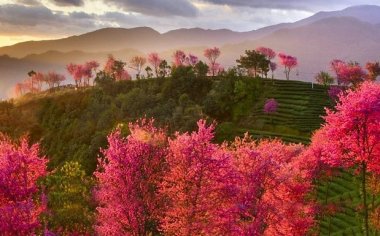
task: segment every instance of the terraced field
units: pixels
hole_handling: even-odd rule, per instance
[[[308,144],[313,131],[319,128],[323,120],[321,117],[325,112],[324,107],[330,107],[331,103],[327,95],[327,89],[322,86],[314,84],[299,81],[269,80],[265,80],[266,88],[268,88],[267,97],[276,99],[279,104],[278,111],[274,114],[264,114],[262,110],[262,106],[256,108],[254,115],[256,119],[256,123],[265,125],[240,128],[235,129],[234,135],[239,135],[248,131],[254,138],[269,138],[278,137],[285,141]],[[337,236],[362,235],[362,217],[359,212],[358,208],[361,202],[360,189],[360,181],[350,173],[339,171],[332,179],[321,181],[318,185],[317,193],[318,201],[324,205],[336,205],[336,212],[330,215],[326,214],[321,216],[317,230],[319,235],[332,235]],[[370,235],[377,235],[377,232],[373,231]],[[375,204],[379,202],[379,199],[374,199]],[[373,197],[368,195],[369,199]]]
[[[292,128],[298,131],[302,136],[309,136],[311,132],[319,128],[322,121],[321,115],[325,114],[324,107],[330,106],[330,101],[327,95],[327,89],[322,86],[305,82],[297,81],[275,80],[273,82],[270,80],[265,80],[266,86],[271,88],[268,98],[275,98],[279,104],[278,110],[275,114],[267,115],[262,112],[262,108],[257,110],[258,115],[258,119],[269,120],[273,119],[273,122],[278,126],[283,126]]]

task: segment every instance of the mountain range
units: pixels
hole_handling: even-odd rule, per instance
[[[172,30],[162,34],[148,27],[141,27],[128,29],[118,28],[106,28],[76,36],[54,40],[32,41],[20,43],[10,46],[0,47],[0,98],[7,96],[12,86],[26,77],[27,72],[31,70],[46,71],[54,70],[64,73],[66,64],[71,62],[80,63],[93,59],[104,62],[108,54],[112,54],[116,57],[126,61],[134,55],[142,55],[154,51],[170,61],[173,51],[179,49],[199,55],[202,60],[203,51],[206,47],[215,46],[220,47],[222,54],[219,60],[225,67],[235,65],[238,58],[247,49],[253,49],[259,46],[271,47],[278,52],[282,52],[296,56],[299,61],[299,65],[292,77],[293,79],[309,81],[313,80],[314,75],[321,70],[328,70],[329,61],[336,58],[363,63],[372,60],[380,61],[380,6],[365,5],[350,7],[340,11],[320,12],[312,16],[293,23],[284,23],[246,32],[235,32],[227,29],[209,30],[198,28]],[[275,75],[280,78],[284,77],[280,67]]]

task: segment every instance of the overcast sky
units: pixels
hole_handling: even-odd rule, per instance
[[[312,15],[319,11],[339,10],[350,6],[367,4],[380,5],[380,0],[307,0],[303,1],[295,0],[39,0],[0,0],[0,46],[9,45],[20,41],[58,38],[87,32],[106,27],[121,27],[128,28],[140,26],[149,26],[161,32],[179,28],[186,28],[199,27],[209,29],[227,28],[236,31],[247,31],[283,22],[293,22]]]

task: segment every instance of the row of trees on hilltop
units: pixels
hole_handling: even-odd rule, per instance
[[[378,76],[380,76],[380,62],[367,62],[365,66],[366,72],[358,62],[345,62],[339,59],[335,59],[330,62],[330,66],[331,70],[335,75],[335,77],[331,76],[328,72],[324,71],[319,72],[315,77],[316,82],[323,85],[327,86],[335,83],[335,80],[338,85],[345,86],[345,87],[350,86],[356,86],[366,80],[375,81]]]
[[[330,75],[328,72],[324,71],[319,72],[315,77],[315,81],[320,84],[326,86],[330,86],[328,92],[331,99],[336,99],[341,92],[350,87],[355,87],[359,85],[365,81],[376,81],[376,79],[380,74],[380,66],[379,62],[367,62],[365,66],[365,71],[362,67],[358,62],[345,62],[339,59],[335,59],[330,62],[330,67],[331,71],[336,75],[334,76]],[[338,86],[332,86],[336,81]]]
[[[177,133],[170,137],[166,130],[156,127],[153,120],[145,119],[129,124],[127,136],[125,127],[121,125],[108,135],[108,147],[103,150],[93,177],[86,176],[78,163],[68,163],[50,172],[46,172],[47,158],[40,155],[38,144],[30,146],[25,138],[16,143],[2,135],[0,139],[0,231],[6,235],[42,233],[63,235],[67,234],[128,235],[295,235],[318,234],[318,220],[324,215],[339,212],[339,207],[334,205],[325,206],[317,199],[316,190],[318,183],[336,170],[344,170],[358,176],[361,184],[361,202],[355,209],[363,219],[362,235],[374,235],[376,230],[380,230],[378,215],[380,208],[376,201],[370,204],[368,198],[370,192],[378,197],[380,172],[380,85],[371,81],[362,81],[338,96],[337,106],[327,111],[324,125],[313,135],[310,145],[286,144],[278,140],[254,140],[247,135],[232,142],[217,144],[213,142],[215,126],[206,124],[204,120],[198,121],[198,130],[191,133]],[[265,104],[264,112],[271,113],[277,111],[278,103],[270,98]],[[95,201],[91,200],[91,192]]]
[[[136,72],[136,79],[159,77],[165,78],[175,72],[176,69],[183,67],[189,67],[199,77],[212,76],[212,77],[226,73],[225,68],[217,61],[221,54],[220,48],[215,47],[205,49],[203,55],[208,61],[203,63],[196,55],[190,53],[188,54],[181,50],[175,51],[172,56],[173,60],[170,64],[156,53],[151,53],[146,56],[135,56],[130,59],[128,63],[121,60],[117,60],[110,54],[102,70],[98,70],[100,65],[97,61],[91,61],[81,64],[70,63],[66,67],[67,72],[71,75],[75,83],[76,88],[83,87],[87,87],[96,83],[96,80],[101,81],[111,81],[130,80],[133,78],[127,70],[130,69]],[[267,77],[268,72],[271,71],[273,79],[273,72],[277,69],[277,65],[273,60],[277,55],[271,48],[260,47],[255,50],[246,50],[246,55],[242,56],[237,60],[238,66],[232,70],[238,71],[238,74],[250,76],[258,76]],[[59,87],[66,79],[64,76],[55,72],[44,73],[31,71],[28,78],[23,82],[16,84],[15,89],[16,96],[20,96],[29,92],[34,93],[42,91],[43,88],[51,89],[55,87]],[[287,80],[290,76],[290,72],[297,64],[297,58],[281,53],[278,53],[280,64],[284,66],[284,70]],[[146,66],[147,62],[150,65]]]
[[[277,64],[273,60],[277,55],[275,51],[270,48],[263,47],[259,47],[255,50],[246,50],[245,53],[246,55],[241,56],[239,60],[235,61],[238,63],[238,67],[246,70],[245,72],[247,75],[254,76],[261,74],[261,76],[267,78],[268,72],[271,71],[273,80],[273,73],[277,68]],[[283,53],[279,53],[278,55],[280,62],[280,64],[284,66],[284,72],[287,80],[289,80],[291,70],[296,67],[298,63],[297,58]]]
[[[31,92],[32,93],[37,93],[42,91],[44,86],[46,86],[50,89],[51,89],[55,87],[59,87],[61,83],[63,83],[66,79],[64,75],[59,74],[55,72],[50,72],[46,73],[30,71],[28,74],[29,77],[21,83],[17,83],[14,88],[14,92],[16,96],[20,96],[27,93]]]

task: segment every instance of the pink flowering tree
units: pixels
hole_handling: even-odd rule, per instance
[[[278,56],[280,60],[281,65],[285,66],[284,67],[284,72],[286,76],[286,79],[289,80],[290,76],[290,74],[291,70],[297,66],[298,64],[297,58],[289,55],[287,55],[283,53],[279,53]]]
[[[275,59],[276,55],[275,51],[270,48],[264,47],[260,47],[256,48],[256,51],[264,55],[269,60]]]
[[[269,99],[267,99],[264,105],[264,113],[270,114],[271,113],[275,113],[277,111],[278,107],[278,102],[273,98]]]
[[[160,66],[160,65],[162,61],[162,60],[157,53],[149,53],[147,59],[149,64],[150,63],[152,65],[156,76],[157,77],[159,76]]]
[[[106,75],[112,78],[113,80],[118,81],[127,80],[131,80],[131,77],[128,72],[125,68],[126,63],[120,60],[116,60],[112,55],[109,55],[103,70],[105,74]]]
[[[39,155],[39,145],[37,144],[30,146],[26,138],[22,138],[18,144],[14,143],[7,137],[0,135],[0,231],[2,235],[34,235],[36,229],[41,226],[39,219],[40,215],[44,211],[46,203],[39,192],[39,188],[37,184],[38,180],[46,175],[46,169],[47,159]]]
[[[342,87],[340,86],[330,86],[327,92],[328,92],[328,94],[329,98],[333,101],[335,101],[339,98],[339,94],[344,91]]]
[[[271,62],[270,61],[269,68],[271,72],[272,78],[272,82],[274,78],[274,72],[277,68],[277,64],[275,62]]]
[[[55,86],[59,87],[62,82],[66,80],[65,76],[61,74],[57,73],[53,71],[54,72],[50,72],[46,75],[48,79],[54,88]]]
[[[345,86],[353,85],[354,87],[357,86],[364,81],[367,76],[365,72],[362,68],[358,63],[347,63],[340,61],[339,61],[334,64],[334,62],[330,63],[335,65],[334,66],[334,70],[336,73],[338,81],[339,81],[338,84],[342,84]]]
[[[96,61],[88,61],[83,65],[83,69],[84,85],[86,86],[90,86],[90,81],[92,77],[93,79],[93,73],[96,73],[97,68],[99,67],[99,63]]]
[[[267,99],[264,105],[263,112],[269,115],[270,115],[276,112],[277,112],[278,106],[278,102],[273,98],[269,99]],[[271,122],[273,125],[273,119],[271,115]]]
[[[228,154],[210,141],[214,138],[213,126],[206,126],[206,122],[202,120],[198,122],[198,131],[192,133],[176,134],[175,138],[169,141],[169,153],[167,157],[168,171],[161,186],[163,197],[168,200],[165,216],[161,219],[163,232],[168,235],[229,235],[232,230],[229,226],[234,216],[231,212],[232,197],[234,192],[234,175],[230,165],[230,158]]]
[[[186,64],[192,67],[196,67],[195,66],[199,61],[198,57],[190,53],[186,58]]]
[[[315,203],[306,197],[312,192],[313,188],[312,182],[315,164],[310,163],[301,155],[304,149],[301,145],[286,145],[279,140],[255,142],[247,135],[242,139],[238,138],[228,148],[233,156],[233,165],[236,169],[238,173],[238,180],[236,183],[238,193],[235,202],[237,215],[235,225],[236,232],[231,235],[306,235],[309,230],[315,225]]]
[[[176,67],[185,65],[186,61],[186,56],[185,52],[182,51],[182,50],[178,50],[174,52],[173,57],[173,65],[176,66]]]
[[[324,140],[329,140],[325,143],[322,158],[323,161],[333,167],[357,168],[361,175],[364,224],[364,235],[369,235],[367,198],[366,185],[366,177],[368,172],[380,174],[380,125],[380,85],[370,82],[365,82],[355,90],[349,90],[346,95],[340,94],[338,103],[334,109],[337,111],[327,110],[327,114],[324,118],[326,122],[322,128],[318,131],[318,135],[322,136]]]
[[[220,64],[216,62],[217,58],[219,57],[221,53],[219,48],[215,47],[213,48],[209,48],[205,49],[204,54],[205,57],[209,60],[209,64],[210,72],[212,76],[215,76],[219,70]]]
[[[95,230],[98,235],[146,235],[158,233],[158,223],[159,217],[162,213],[162,202],[158,194],[158,186],[162,181],[165,168],[166,142],[167,138],[163,130],[153,127],[153,120],[146,120],[144,119],[137,123],[129,124],[131,134],[125,138],[121,136],[120,130],[117,130],[108,136],[108,143],[109,147],[103,151],[105,158],[100,160],[98,168],[94,175],[98,181],[98,186],[95,192],[95,197],[99,204],[97,208],[97,216]]]
[[[71,63],[67,65],[66,68],[69,73],[73,78],[75,82],[77,88],[78,87],[82,86],[82,80],[84,76],[83,73],[83,66],[81,65]]]

